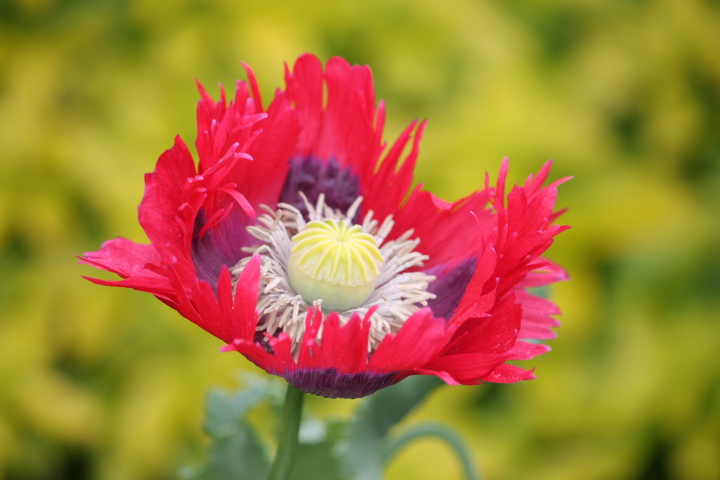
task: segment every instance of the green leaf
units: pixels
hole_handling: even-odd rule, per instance
[[[432,391],[444,382],[432,376],[416,376],[407,378],[398,384],[380,391],[364,399],[349,424],[346,438],[341,444],[340,457],[344,470],[352,480],[381,480],[385,462],[387,441],[386,436],[389,430],[398,423]]]
[[[323,421],[306,411],[301,425],[298,448],[292,480],[381,480],[387,456],[389,430],[398,423],[434,389],[443,383],[434,377],[419,376],[409,378],[397,385],[390,387],[362,400],[354,415],[347,421]],[[267,450],[248,420],[248,415],[256,408],[270,401],[273,407],[279,407],[282,395],[277,383],[256,377],[245,378],[245,388],[233,393],[212,390],[208,396],[205,429],[212,442],[209,448],[207,464],[203,469],[184,469],[183,477],[193,480],[256,480],[266,478],[270,469]]]
[[[292,480],[350,480],[351,477],[344,473],[339,455],[338,444],[344,436],[346,430],[344,422],[336,421],[326,423],[314,418],[304,420],[300,434],[300,443],[296,459],[294,472],[292,476]]]
[[[267,477],[269,466],[267,451],[253,428],[247,421],[248,414],[255,408],[277,396],[277,389],[273,383],[250,380],[245,388],[233,393],[228,393],[217,390],[209,392],[206,409],[207,416],[204,428],[212,441],[208,454],[207,466],[199,471],[186,473],[192,480],[257,480]]]

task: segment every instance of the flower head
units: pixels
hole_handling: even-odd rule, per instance
[[[505,362],[529,359],[548,350],[548,346],[524,340],[553,338],[558,308],[551,302],[534,295],[527,289],[567,278],[562,268],[540,256],[566,226],[554,225],[556,188],[564,179],[545,186],[550,164],[506,195],[507,160],[494,187],[486,175],[484,189],[449,204],[411,183],[424,123],[412,122],[389,149],[383,142],[384,103],[376,104],[370,68],[350,65],[342,58],[332,58],[324,68],[315,56],[303,55],[285,75],[286,86],[265,109],[252,71],[247,67],[249,82],[238,82],[234,99],[228,103],[224,90],[216,103],[200,85],[196,163],[181,138],[159,158],[155,171],[145,176],[146,192],[139,209],[139,220],[151,242],[148,246],[120,238],[106,242],[98,252],[86,253],[83,262],[120,275],[117,281],[89,279],[98,284],[127,287],[149,292],[213,335],[269,373],[283,377],[299,389],[327,397],[358,398],[417,374],[437,375],[449,384],[475,384],[481,381],[510,382],[534,378],[531,372]]]

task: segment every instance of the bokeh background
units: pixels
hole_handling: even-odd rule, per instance
[[[0,478],[6,480],[177,479],[179,468],[201,460],[206,443],[201,428],[204,394],[211,386],[236,387],[238,370],[258,371],[238,355],[217,353],[220,343],[147,294],[95,286],[79,277],[98,273],[76,263],[73,254],[96,250],[103,240],[117,236],[146,241],[135,215],[143,190],[143,176],[178,134],[194,142],[195,77],[217,95],[217,81],[232,86],[245,60],[256,71],[266,102],[282,84],[283,64],[308,51],[325,60],[334,54],[373,67],[378,97],[387,99],[389,141],[413,118],[429,118],[416,178],[444,198],[454,200],[482,186],[485,170],[496,176],[501,158],[510,156],[512,182],[520,181],[549,158],[555,158],[553,177],[576,176],[561,188],[559,204],[570,208],[563,220],[574,227],[560,236],[548,255],[567,267],[573,279],[550,291],[565,313],[552,352],[532,362],[540,379],[516,385],[440,388],[407,422],[430,418],[456,427],[471,446],[488,480],[720,479],[720,2],[713,0],[445,0],[286,1],[4,0],[0,2]],[[450,450],[435,440],[424,440],[410,447],[387,469],[388,479],[460,479],[460,469]],[[323,415],[346,415],[357,403],[311,398],[309,408]]]

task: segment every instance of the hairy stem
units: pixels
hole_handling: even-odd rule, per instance
[[[279,441],[276,456],[269,473],[268,480],[288,480],[291,475],[298,444],[298,437],[304,396],[304,392],[290,385],[288,385],[282,416],[282,421]]]

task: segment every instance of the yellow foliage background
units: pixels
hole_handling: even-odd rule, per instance
[[[308,51],[325,60],[334,54],[373,67],[378,97],[387,100],[389,141],[413,118],[429,118],[416,178],[442,197],[454,200],[482,186],[486,169],[494,176],[503,157],[510,156],[512,182],[520,181],[550,157],[555,159],[553,178],[574,174],[575,180],[561,187],[559,204],[571,208],[562,219],[574,227],[557,239],[549,255],[567,267],[573,279],[551,290],[564,312],[553,352],[525,364],[535,366],[540,379],[516,385],[442,388],[408,422],[432,418],[457,428],[472,447],[488,480],[720,479],[720,3],[716,0],[445,0],[289,1],[3,0],[0,9],[0,479],[176,479],[178,468],[201,460],[205,441],[200,429],[204,394],[212,386],[235,387],[238,370],[256,370],[238,355],[217,353],[220,343],[147,294],[95,286],[79,277],[97,273],[75,263],[73,255],[98,249],[103,240],[117,236],[146,241],[135,215],[143,190],[143,176],[178,134],[194,142],[195,77],[217,95],[217,81],[231,88],[245,60],[256,71],[266,102],[282,83],[283,64]],[[412,446],[388,468],[388,479],[461,479],[457,461],[443,445],[431,439]],[[346,414],[356,403],[312,398],[308,407],[324,415]]]

